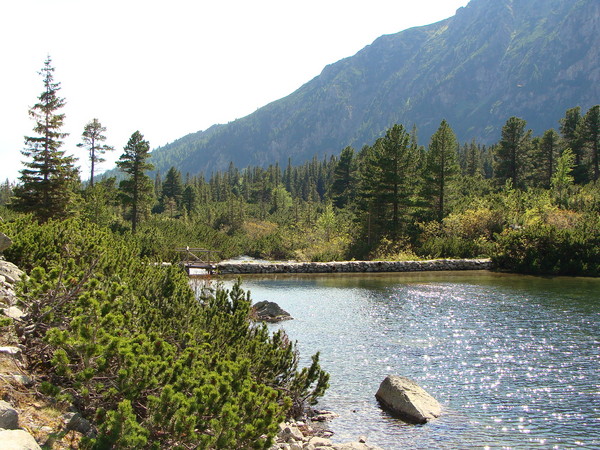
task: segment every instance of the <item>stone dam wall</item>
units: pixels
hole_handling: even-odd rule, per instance
[[[241,274],[306,274],[329,273],[362,273],[397,272],[444,271],[487,270],[492,268],[491,259],[440,259],[438,260],[414,261],[351,261],[329,262],[283,262],[261,263],[253,262],[217,263],[214,272],[224,275]]]

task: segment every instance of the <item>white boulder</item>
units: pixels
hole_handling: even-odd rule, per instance
[[[23,430],[0,430],[0,448],[3,450],[41,450],[41,448],[32,436],[27,432]]]
[[[382,407],[406,421],[412,423],[424,423],[441,415],[441,405],[428,393],[415,382],[405,377],[393,375],[387,377],[381,384],[376,394],[376,398],[380,403]]]

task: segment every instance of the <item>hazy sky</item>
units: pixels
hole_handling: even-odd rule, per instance
[[[86,123],[96,117],[107,129],[108,144],[116,149],[100,169],[110,169],[133,132],[139,130],[155,149],[189,133],[205,129],[216,123],[226,123],[245,116],[265,105],[289,94],[319,74],[324,67],[357,52],[380,36],[435,22],[454,15],[456,9],[467,4],[469,0],[311,0],[297,1],[275,0],[169,0],[15,0],[3,2],[0,23],[1,60],[0,81],[3,91],[0,109],[0,180],[17,180],[25,135],[32,135],[33,122],[27,113],[43,89],[40,71],[47,56],[51,56],[55,69],[55,80],[61,83],[60,95],[66,99],[64,132],[71,133],[63,148],[79,156],[83,179],[89,177],[87,155],[76,147]]]

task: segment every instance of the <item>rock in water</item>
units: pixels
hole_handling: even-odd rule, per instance
[[[387,377],[381,384],[375,396],[383,407],[407,422],[414,423],[425,423],[429,420],[441,416],[441,406],[434,398],[416,383],[408,378],[394,375]]]
[[[282,309],[274,302],[265,301],[261,301],[253,305],[253,310],[257,320],[264,321],[272,323],[292,319],[289,313]]]

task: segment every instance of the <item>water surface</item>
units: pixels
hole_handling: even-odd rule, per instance
[[[295,318],[272,328],[282,327],[298,345],[306,365],[313,352],[320,351],[322,365],[331,375],[330,388],[318,406],[337,412],[341,416],[329,424],[336,442],[354,440],[361,434],[368,436],[368,442],[387,449],[408,448],[574,448],[600,448],[600,279],[530,277],[478,272],[290,276],[244,276],[243,287],[251,290],[253,301],[275,301]],[[389,373],[411,377],[439,400],[444,409],[443,416],[425,425],[407,425],[382,411],[374,397],[380,383]]]

